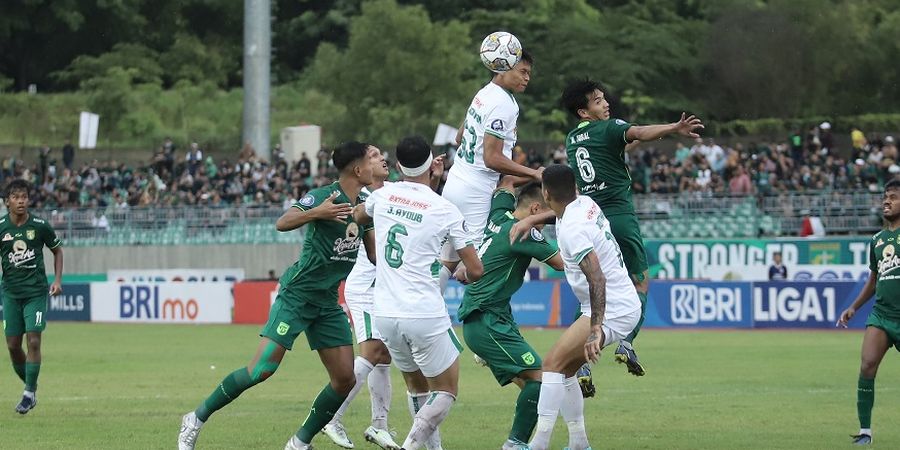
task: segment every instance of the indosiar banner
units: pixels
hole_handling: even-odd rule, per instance
[[[645,241],[651,277],[659,279],[687,279],[721,281],[768,281],[768,267],[773,263],[773,255],[777,252],[781,253],[783,262],[788,271],[788,280],[853,280],[865,279],[867,272],[869,237],[818,239],[751,239],[693,240],[649,240]]]

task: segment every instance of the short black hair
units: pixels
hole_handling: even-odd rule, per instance
[[[31,189],[30,183],[23,179],[17,178],[8,183],[5,190],[5,197],[7,198],[15,192],[20,192],[24,191],[26,195],[30,193]]]
[[[603,90],[601,84],[588,78],[583,79],[576,80],[569,83],[564,90],[560,98],[560,102],[561,106],[577,119],[581,119],[577,110],[588,108],[588,96],[596,90]]]
[[[900,179],[896,178],[893,178],[885,184],[884,189],[885,193],[889,190],[896,189],[900,189]]]
[[[544,171],[542,175],[543,188],[547,191],[552,199],[558,201],[565,201],[574,199],[576,196],[576,185],[574,172],[568,166],[560,164],[554,164],[547,167]]]
[[[337,170],[341,172],[355,161],[365,157],[367,154],[369,144],[356,141],[350,141],[339,144],[332,152],[332,161]]]
[[[544,205],[544,201],[542,193],[542,184],[534,181],[533,181],[526,184],[519,189],[517,201],[517,206],[525,204],[529,204],[536,201]]]
[[[532,54],[523,48],[522,50],[522,54],[520,60],[520,61],[524,61],[528,63],[533,66],[534,64],[534,58]]]
[[[400,165],[407,168],[413,168],[420,167],[428,158],[431,154],[431,149],[425,138],[419,135],[406,136],[397,144],[396,151],[396,156]]]

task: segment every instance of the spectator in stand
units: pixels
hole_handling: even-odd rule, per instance
[[[722,172],[725,166],[725,153],[721,146],[715,143],[713,138],[708,139],[707,152],[708,152],[705,156],[711,170],[718,173]]]
[[[790,152],[791,150],[790,157],[795,161],[799,161],[803,159],[803,144],[802,129],[798,129],[789,136]]]
[[[308,178],[311,174],[311,164],[306,152],[302,152],[300,160],[296,163],[296,170],[303,179]]]
[[[63,164],[66,169],[71,169],[72,165],[74,161],[75,154],[75,150],[71,143],[71,140],[67,139],[62,149],[63,159]]]
[[[567,156],[566,151],[564,145],[560,145],[553,151],[553,160],[555,164],[567,164]]]
[[[691,150],[681,142],[679,141],[676,145],[675,160],[676,164],[682,164],[685,160],[687,158],[691,155]]]
[[[852,146],[854,150],[864,150],[868,143],[863,132],[857,127],[853,126],[851,130],[851,138]]]
[[[738,165],[734,174],[729,183],[729,192],[733,195],[744,196],[753,194],[753,187],[749,176],[743,165]]]
[[[774,252],[773,255],[773,262],[769,269],[769,281],[786,281],[788,276],[786,267],[783,265],[781,252]]]
[[[185,164],[190,175],[195,175],[197,168],[203,160],[203,154],[198,144],[195,142],[190,144],[190,150],[186,153],[185,158]]]
[[[821,132],[820,136],[821,144],[821,152],[826,154],[834,149],[834,140],[833,135],[831,131],[831,124],[826,121],[820,125]]]
[[[177,148],[171,138],[167,136],[164,140],[163,145],[163,149],[164,159],[166,164],[166,168],[170,177],[174,175],[174,166],[175,156]]]
[[[534,148],[532,148],[527,151],[527,165],[534,169],[544,166],[544,156]]]

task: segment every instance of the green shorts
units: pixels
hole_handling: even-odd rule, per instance
[[[867,327],[871,326],[883,330],[887,335],[890,345],[894,346],[900,352],[900,323],[883,317],[878,311],[873,310],[868,317],[865,325]]]
[[[527,343],[521,335],[516,324],[491,312],[477,310],[472,312],[465,318],[463,326],[464,339],[469,348],[476,354],[485,360],[498,383],[503,387],[508,384],[523,371],[530,370],[541,370],[542,362],[536,351]]]
[[[353,342],[349,319],[341,307],[336,303],[324,306],[313,304],[305,300],[296,293],[289,289],[282,288],[278,293],[275,301],[271,307],[268,320],[260,332],[260,336],[268,338],[291,351],[294,342],[301,332],[305,332],[310,349],[315,350],[344,346],[351,346]]]
[[[46,327],[46,322],[45,317],[47,309],[48,296],[46,294],[34,297],[21,299],[17,298],[13,298],[4,293],[2,301],[3,306],[4,330],[6,336],[20,336],[27,332],[35,332],[39,333],[43,332]]]
[[[641,274],[649,268],[642,237],[637,218],[635,214],[618,214],[620,215],[607,216],[613,234],[621,250],[625,265],[629,273],[636,275]]]

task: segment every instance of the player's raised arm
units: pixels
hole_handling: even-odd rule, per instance
[[[671,134],[680,134],[680,135],[694,138],[699,137],[698,131],[704,128],[701,120],[693,115],[686,116],[686,113],[682,113],[680,120],[674,123],[643,126],[631,126],[625,133],[625,140],[629,143],[633,141],[646,141],[655,140]]]
[[[537,225],[546,224],[553,224],[556,220],[556,214],[552,211],[547,211],[542,213],[530,216],[516,223],[510,230],[510,241],[513,242],[526,239],[531,229]]]
[[[347,203],[336,204],[332,201],[338,196],[338,192],[335,191],[317,206],[309,207],[315,204],[315,199],[310,193],[286,211],[276,222],[276,230],[283,232],[290,231],[301,227],[306,224],[315,220],[331,220],[343,223],[347,217],[351,216],[352,209],[351,205]]]
[[[602,349],[604,337],[602,331],[602,325],[606,309],[606,278],[600,265],[599,260],[595,251],[592,248],[582,259],[579,263],[580,268],[586,277],[588,282],[591,311],[590,324],[591,328],[591,332],[585,344],[585,358],[589,361],[596,363],[599,359],[600,350]]]
[[[540,177],[541,171],[524,166],[515,162],[503,154],[504,140],[486,132],[484,135],[484,153],[483,157],[485,166],[490,169],[505,175],[512,175],[531,178],[540,182]]]
[[[465,274],[465,279],[470,283],[478,281],[482,276],[484,272],[483,265],[477,254],[475,248],[471,245],[469,245],[464,248],[457,250],[457,252],[464,266]]]

